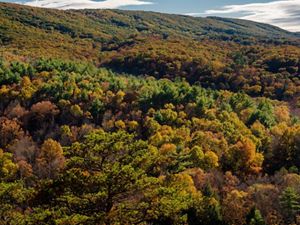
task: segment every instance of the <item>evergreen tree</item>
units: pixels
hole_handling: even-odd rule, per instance
[[[292,222],[294,219],[296,215],[296,214],[300,212],[300,197],[298,193],[291,187],[287,187],[282,193],[280,197],[280,202],[282,209],[287,221]]]
[[[266,225],[266,224],[259,210],[254,207],[253,207],[247,216],[247,225]]]

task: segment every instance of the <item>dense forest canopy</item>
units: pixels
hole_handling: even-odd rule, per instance
[[[62,225],[89,224],[115,225],[120,224],[163,225],[174,224],[203,225],[251,225],[300,224],[300,51],[298,34],[291,33],[272,26],[241,20],[214,18],[196,18],[147,12],[136,12],[116,10],[78,10],[62,11],[27,7],[11,4],[0,3],[0,201],[0,224],[58,224]]]

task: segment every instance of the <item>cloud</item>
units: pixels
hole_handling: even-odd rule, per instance
[[[265,3],[239,4],[241,5],[228,5],[216,10],[208,10],[203,13],[190,13],[189,15],[195,16],[204,15],[231,15],[229,16],[260,22],[271,24],[285,29],[291,31],[300,31],[300,0],[278,0]]]
[[[98,9],[117,8],[125,6],[134,5],[143,5],[152,4],[151,2],[138,0],[106,0],[102,1],[86,0],[31,0],[33,1],[26,2],[25,5],[35,6],[36,7],[51,8],[64,9],[62,10],[71,9],[84,9],[89,8]]]

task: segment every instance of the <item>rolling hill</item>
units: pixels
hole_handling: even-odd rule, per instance
[[[179,37],[187,39],[204,40],[202,39],[233,41],[244,44],[250,44],[259,41],[276,43],[289,42],[297,42],[297,34],[286,31],[270,25],[235,19],[227,19],[214,17],[206,18],[198,18],[186,16],[164,14],[151,12],[112,10],[73,10],[65,11],[50,9],[33,8],[21,5],[6,3],[0,3],[0,42],[2,45],[1,51],[9,50],[17,54],[22,51],[21,55],[26,55],[26,52],[35,51],[35,54],[28,55],[55,55],[59,49],[59,55],[64,57],[69,56],[81,59],[90,57],[95,59],[98,54],[99,46],[113,40],[118,41],[126,39],[131,36],[141,35],[148,36],[158,35],[165,38],[170,37]],[[73,51],[72,55],[68,52]]]
[[[71,10],[65,11],[30,7],[14,4],[0,3],[0,40],[2,44],[0,50],[3,59],[27,61],[41,58],[50,58],[90,62],[97,66],[105,67],[121,73],[125,72],[136,75],[146,75],[174,80],[179,77],[186,80],[192,84],[197,83],[206,88],[231,90],[236,92],[243,91],[252,96],[265,96],[277,99],[289,99],[297,97],[300,91],[297,87],[299,81],[300,63],[300,52],[298,35],[270,25],[243,20],[214,17],[200,18],[151,12],[114,10]]]
[[[73,10],[65,11],[35,8],[12,4],[0,3],[0,206],[0,225],[80,225],[114,225],[123,224],[146,225],[258,225],[299,224],[300,212],[300,52],[298,34],[291,33],[270,25],[241,20],[214,17],[202,18],[147,12],[112,10]]]

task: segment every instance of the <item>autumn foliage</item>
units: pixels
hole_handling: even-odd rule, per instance
[[[5,224],[114,225],[124,224],[143,225],[287,225],[300,224],[300,98],[300,50],[297,35],[265,25],[247,21],[219,18],[199,18],[144,12],[131,12],[116,10],[93,10],[63,11],[33,8],[0,3],[0,225]]]

